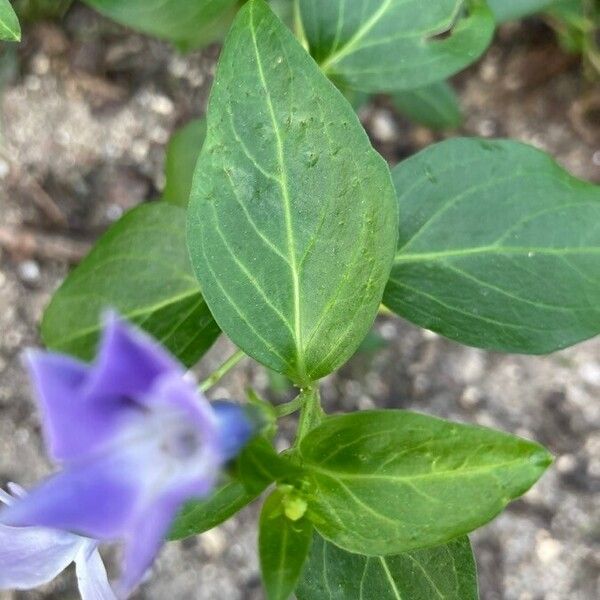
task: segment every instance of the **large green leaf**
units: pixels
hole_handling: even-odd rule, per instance
[[[241,482],[233,480],[216,489],[206,500],[189,502],[182,510],[171,530],[170,539],[175,540],[184,538],[201,533],[215,527],[228,519],[258,497],[263,490],[257,490],[250,494]]]
[[[0,40],[15,41],[20,41],[21,37],[21,31],[19,22],[17,16],[8,0],[0,0]]]
[[[220,38],[226,31],[237,9],[240,0],[83,0],[89,5],[113,20],[139,31],[170,41],[185,50],[208,44]]]
[[[456,139],[434,145],[397,166],[393,172],[401,213],[399,245],[391,277],[383,300],[387,306],[410,321],[465,344],[507,352],[544,353],[566,347],[600,333],[600,188],[573,178],[544,153],[517,142]]]
[[[240,11],[222,53],[209,105],[207,138],[196,169],[189,210],[188,239],[191,255],[206,299],[218,323],[239,347],[267,366],[302,384],[330,373],[352,355],[368,331],[377,312],[396,243],[397,211],[387,165],[373,149],[353,110],[262,0],[252,0]]]
[[[165,162],[165,172],[166,182],[162,196],[163,200],[183,207],[187,207],[193,179],[194,169],[206,135],[206,121],[203,117],[191,121],[174,133],[170,140],[166,151]]]
[[[329,418],[309,433],[300,444],[301,459],[312,487],[308,498],[310,516],[321,535],[347,550],[368,555],[386,555],[441,544],[475,529],[493,518],[513,499],[523,494],[541,475],[551,460],[547,451],[535,443],[489,429],[453,423],[419,414],[396,410],[362,412]]]
[[[501,22],[519,19],[539,12],[560,2],[560,0],[487,0],[489,6],[492,11],[497,22]]]
[[[262,575],[268,600],[288,600],[294,590],[299,579],[312,542],[313,525],[305,516],[293,521],[285,514],[285,494],[277,490],[266,500],[261,513],[259,531],[259,551]]]
[[[423,0],[364,0],[360,2],[349,2],[345,0],[299,0],[302,22],[311,53],[330,77],[343,85],[370,92],[392,91],[422,87],[450,76],[475,61],[490,44],[494,28],[494,19],[484,0],[430,0],[424,5]]]
[[[107,231],[80,265],[70,274],[54,296],[44,315],[42,326],[42,337],[48,347],[74,355],[87,360],[93,357],[101,325],[100,316],[107,308],[116,309],[120,314],[141,326],[154,336],[185,364],[193,365],[218,337],[219,331],[202,296],[191,268],[185,242],[185,211],[178,207],[161,202],[143,205],[132,210]]]
[[[297,600],[478,600],[478,591],[475,562],[468,538],[462,537],[440,546],[389,556],[370,557],[345,551],[315,534],[308,560],[296,592]]]
[[[458,127],[462,120],[460,104],[455,92],[449,83],[445,81],[440,81],[423,88],[398,92],[392,95],[392,101],[395,107],[413,121],[419,123],[436,130]]]

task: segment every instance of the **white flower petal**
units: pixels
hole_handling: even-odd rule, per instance
[[[0,589],[30,589],[51,581],[73,561],[81,546],[81,538],[72,534],[45,528],[31,527],[18,528],[0,525]]]
[[[75,559],[77,577],[79,589],[82,600],[116,600],[116,597],[108,581],[106,570],[96,545],[93,541],[87,541],[81,547]]]

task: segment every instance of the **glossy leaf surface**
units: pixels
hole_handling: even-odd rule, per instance
[[[206,299],[223,331],[243,350],[267,366],[304,385],[331,372],[352,355],[368,331],[377,312],[396,243],[397,209],[387,166],[372,147],[352,108],[321,72],[291,34],[262,0],[252,0],[241,10],[224,47],[208,109],[208,135],[197,166],[189,211],[188,245]]]
[[[490,44],[494,28],[494,19],[484,0],[430,0],[425,4],[420,0],[365,0],[361,2],[349,2],[345,0],[299,0],[299,8],[305,33],[311,53],[330,77],[343,85],[369,92],[393,91],[417,88],[445,79],[475,61]]]
[[[345,551],[315,533],[308,560],[296,593],[297,600],[434,600],[478,600],[478,591],[475,562],[468,538],[462,537],[440,546],[395,555],[371,557]]]
[[[541,475],[551,460],[547,451],[537,444],[489,429],[453,423],[419,414],[396,410],[356,412],[329,418],[309,433],[301,442],[300,453],[312,487],[309,498],[309,515],[322,535],[347,550],[370,555],[387,555],[440,544],[467,533],[491,520],[513,499],[523,494]]]
[[[185,242],[185,210],[172,205],[159,202],[140,206],[129,212],[105,233],[82,263],[71,272],[54,296],[44,315],[42,326],[42,337],[48,347],[88,360],[94,356],[103,311],[112,308],[153,335],[186,365],[193,365],[215,341],[220,332],[202,296],[190,264]]]
[[[573,178],[545,154],[533,148],[516,142],[455,139],[432,146],[397,166],[393,173],[401,214],[399,246],[383,302],[398,314],[417,324],[465,344],[506,352],[545,353],[563,348],[600,333],[600,187]]]

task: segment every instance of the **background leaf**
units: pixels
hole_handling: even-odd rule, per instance
[[[19,22],[16,14],[8,0],[0,0],[0,40],[13,41],[21,41],[21,31]]]
[[[539,12],[560,2],[560,0],[487,0],[489,6],[492,11],[497,22],[499,23],[510,20],[516,20]]]
[[[450,84],[445,81],[440,81],[423,88],[398,92],[392,95],[392,102],[396,109],[405,115],[412,121],[426,126],[435,130],[456,128],[461,124],[463,117],[458,97]]]
[[[288,600],[295,588],[311,545],[312,539],[313,526],[307,518],[303,517],[295,521],[288,518],[284,511],[284,494],[276,490],[265,502],[260,516],[259,535],[259,551],[262,575],[268,600]]]
[[[432,146],[397,166],[393,172],[401,214],[399,244],[391,277],[384,296],[385,305],[411,321],[462,343],[505,352],[546,353],[568,346],[600,333],[600,188],[573,178],[545,154],[531,147],[513,141],[486,141],[471,139],[454,139]]]
[[[86,360],[93,358],[101,325],[100,318],[102,311],[110,307],[152,334],[186,365],[191,366],[203,355],[219,335],[219,330],[203,298],[191,268],[185,242],[185,211],[178,207],[160,202],[139,206],[128,213],[107,231],[80,265],[71,272],[54,296],[44,315],[41,332],[44,341],[49,348],[71,354]]]
[[[178,206],[187,207],[196,163],[206,136],[206,121],[203,117],[189,122],[174,133],[170,140],[166,151],[165,162],[165,175],[166,179],[165,188],[162,195],[162,199]]]
[[[189,208],[188,239],[191,255],[206,299],[221,327],[240,348],[267,366],[304,385],[331,372],[352,355],[368,331],[377,312],[396,240],[397,210],[386,164],[371,146],[353,110],[263,1],[252,0],[241,10],[224,47],[208,109],[208,135],[198,163]]]
[[[183,50],[187,50],[211,43],[224,35],[237,9],[238,0],[90,0],[83,0],[89,5],[113,20],[134,29],[172,42]]]
[[[370,555],[387,555],[445,543],[486,523],[499,513],[511,500],[523,494],[541,475],[551,460],[547,451],[535,443],[489,429],[453,423],[414,413],[396,410],[358,412],[329,418],[307,435],[300,444],[302,464],[312,484],[309,500],[309,515],[322,535],[347,550]]]
[[[389,556],[370,557],[345,551],[315,533],[311,549],[296,595],[298,600],[436,600],[478,600],[478,591],[475,562],[468,538],[462,537],[440,546]]]
[[[421,87],[446,78],[475,61],[489,45],[494,31],[494,19],[484,0],[428,0],[425,11],[422,0],[366,0],[362,2],[299,0],[300,14],[311,53],[330,77],[337,82],[367,92],[394,91]]]
[[[170,539],[175,540],[181,539],[204,532],[215,527],[228,519],[258,497],[263,490],[256,490],[252,493],[248,492],[242,483],[234,479],[217,489],[206,500],[189,502],[185,506],[176,520],[171,530]]]

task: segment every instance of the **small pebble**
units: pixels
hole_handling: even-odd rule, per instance
[[[381,110],[374,113],[371,124],[371,130],[373,137],[381,142],[390,143],[396,140],[397,136],[396,124],[390,112]]]
[[[546,531],[541,531],[536,546],[536,553],[540,561],[545,564],[553,562],[560,554],[562,550],[562,546],[559,541],[550,537]]]
[[[556,467],[559,472],[565,474],[571,473],[575,471],[577,467],[578,463],[576,455],[570,454],[564,454],[559,457],[556,462]]]
[[[584,363],[579,369],[578,372],[581,378],[587,383],[594,386],[600,386],[600,364],[593,362]]]
[[[41,273],[39,265],[35,261],[31,260],[26,260],[18,265],[18,274],[21,280],[26,283],[30,284],[34,284],[38,282],[40,278]]]

